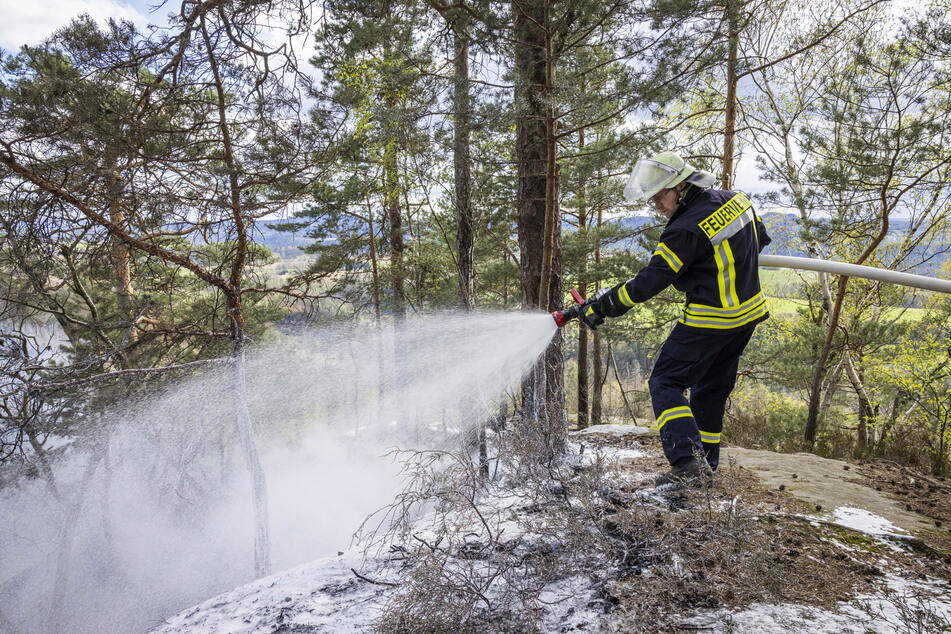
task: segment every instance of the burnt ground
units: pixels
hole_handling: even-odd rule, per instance
[[[794,496],[796,485],[809,480],[808,461],[790,467],[797,473],[783,474],[794,484],[788,487],[774,480],[764,483],[762,471],[742,466],[735,458],[721,464],[713,488],[653,496],[648,478],[667,469],[656,434],[585,434],[574,439],[607,452],[618,451],[618,483],[606,525],[614,536],[629,543],[631,554],[626,558],[616,579],[605,586],[605,601],[615,606],[612,621],[619,631],[676,631],[681,623],[676,616],[695,610],[739,609],[755,603],[790,603],[834,609],[837,603],[858,595],[882,591],[886,575],[912,579],[936,578],[951,582],[951,555],[943,540],[929,534],[927,544],[918,539],[896,542],[830,522],[823,504]],[[947,493],[934,483],[919,479],[912,485],[905,473],[888,471],[888,465],[867,464],[850,468],[836,466],[846,479],[861,475],[859,484],[875,493],[894,494],[917,508],[927,509],[937,522],[949,522]],[[646,456],[630,457],[631,449],[647,452]]]
[[[559,486],[544,476],[538,489],[522,484],[518,494],[481,509],[496,529],[482,533],[472,530],[472,516],[452,514],[437,542],[429,539],[426,524],[413,528],[411,540],[392,544],[375,567],[360,553],[322,560],[237,589],[170,620],[163,632],[223,631],[312,633],[345,631],[426,632],[614,632],[654,634],[676,632],[858,634],[951,632],[951,559],[932,542],[897,538],[833,524],[831,493],[858,509],[873,501],[895,518],[895,526],[920,524],[928,535],[948,510],[942,485],[886,463],[851,464],[804,455],[729,450],[711,489],[658,493],[651,485],[652,477],[667,468],[655,432],[614,426],[572,435],[568,467],[553,473]],[[914,505],[941,517],[917,515],[900,504]]]
[[[937,548],[951,552],[951,479],[926,475],[892,461],[879,459],[871,459],[858,462],[855,467],[856,478],[852,480],[871,488],[898,502],[909,511],[918,513],[933,521],[933,539]]]

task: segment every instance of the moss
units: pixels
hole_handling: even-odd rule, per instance
[[[884,547],[879,541],[866,534],[841,527],[826,525],[817,530],[820,532],[831,533],[835,535],[836,540],[851,547],[868,552],[879,553],[883,551]]]

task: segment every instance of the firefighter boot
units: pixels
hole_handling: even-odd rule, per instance
[[[678,461],[671,470],[655,479],[655,487],[674,485],[672,488],[691,487],[708,487],[712,485],[713,472],[703,457],[693,456]]]

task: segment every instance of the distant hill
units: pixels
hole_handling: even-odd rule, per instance
[[[283,257],[294,257],[301,254],[303,248],[313,243],[314,239],[306,237],[306,230],[293,231],[281,231],[270,227],[285,224],[292,224],[287,221],[260,221],[255,223],[253,236],[255,241],[266,246],[273,252]]]
[[[809,256],[801,239],[801,224],[797,215],[771,212],[762,215],[763,221],[766,225],[772,241],[765,251],[771,254],[805,257]],[[914,248],[907,262],[915,265],[906,270],[915,274],[935,276],[942,265],[951,258],[951,234],[946,234],[944,240],[936,244]],[[888,249],[890,243],[895,244],[909,229],[909,220],[892,219],[888,236],[880,249]]]

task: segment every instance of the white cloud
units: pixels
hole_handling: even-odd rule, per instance
[[[0,47],[12,53],[25,44],[37,44],[80,14],[87,13],[102,24],[109,18],[129,20],[143,28],[148,22],[148,18],[128,3],[117,0],[0,0]]]

